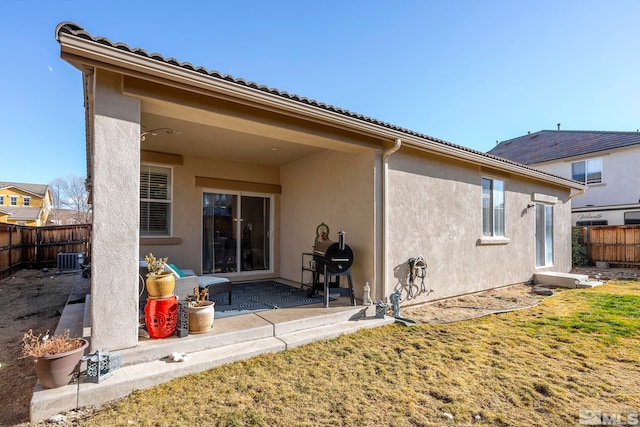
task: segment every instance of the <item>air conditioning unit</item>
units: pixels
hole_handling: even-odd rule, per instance
[[[57,258],[57,271],[58,273],[78,271],[80,270],[83,263],[83,258],[84,258],[82,253],[58,253]]]

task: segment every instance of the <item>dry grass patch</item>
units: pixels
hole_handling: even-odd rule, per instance
[[[409,328],[395,325],[360,332],[333,340],[315,343],[278,354],[265,355],[175,380],[148,390],[138,392],[93,414],[85,425],[101,425],[328,426],[412,426],[477,425],[505,426],[518,425],[577,425],[579,410],[640,410],[640,396],[636,385],[640,383],[640,282],[611,282],[597,289],[564,291],[531,309],[443,325],[421,325]]]

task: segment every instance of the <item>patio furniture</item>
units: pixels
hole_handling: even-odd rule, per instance
[[[232,283],[226,278],[206,275],[202,276],[197,276],[193,270],[187,269],[180,269],[172,264],[168,264],[165,269],[172,272],[176,279],[174,294],[179,297],[179,301],[186,301],[186,296],[193,296],[193,289],[196,285],[201,289],[207,289],[209,300],[212,300],[212,296],[222,293],[228,293],[229,304],[231,304]],[[140,261],[140,274],[143,279],[146,275],[146,262]],[[146,286],[140,298],[146,299]]]

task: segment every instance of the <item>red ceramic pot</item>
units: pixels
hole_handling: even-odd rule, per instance
[[[174,295],[166,298],[149,298],[145,307],[145,320],[148,332],[150,337],[156,339],[169,337],[174,333],[179,315],[177,297]]]

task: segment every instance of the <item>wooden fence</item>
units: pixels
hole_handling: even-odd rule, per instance
[[[625,226],[599,226],[581,227],[583,235],[583,240],[587,248],[587,255],[592,264],[600,261],[621,267],[635,267],[640,266],[640,226],[636,225],[629,225]]]
[[[31,227],[0,223],[0,278],[4,278],[20,269],[31,269],[52,268],[56,266],[58,253],[67,252],[77,252],[89,257],[90,251],[90,242],[91,224],[61,226]]]

